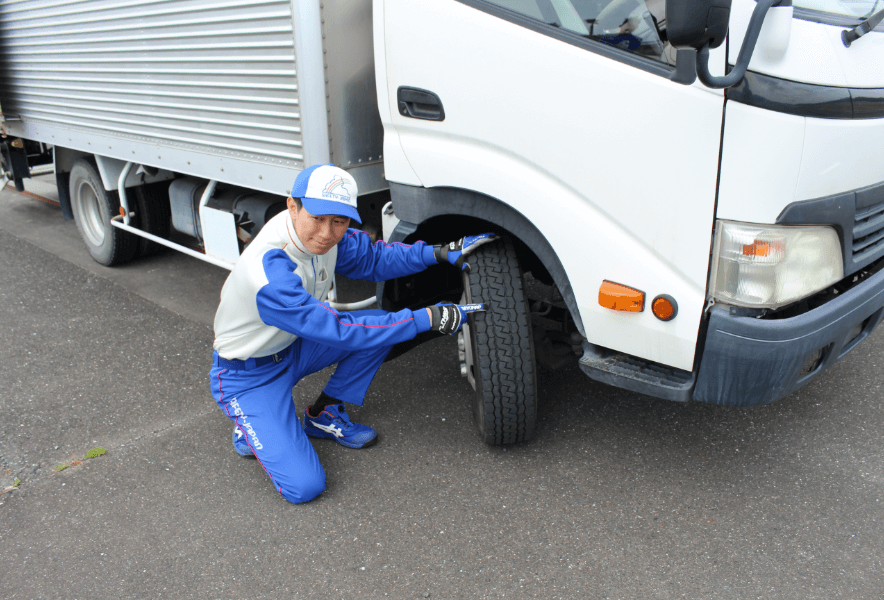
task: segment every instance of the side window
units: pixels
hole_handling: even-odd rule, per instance
[[[666,41],[665,0],[485,0],[490,3],[519,13],[539,21],[618,48],[628,52],[645,56],[670,64],[675,64],[675,51]]]
[[[545,16],[536,0],[490,0],[490,2],[520,13],[538,20],[544,21],[549,15]],[[539,4],[548,4],[546,1]]]

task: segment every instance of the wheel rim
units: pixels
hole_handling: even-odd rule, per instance
[[[78,218],[85,236],[91,245],[97,247],[103,244],[106,236],[105,225],[103,220],[99,197],[89,183],[84,181],[78,186],[74,201]]]

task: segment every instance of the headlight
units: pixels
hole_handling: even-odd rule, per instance
[[[776,226],[720,221],[717,224],[710,290],[716,300],[733,305],[758,308],[778,308],[811,295],[843,278],[843,267],[841,245],[836,231],[830,227]]]

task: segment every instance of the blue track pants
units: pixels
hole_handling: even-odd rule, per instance
[[[306,502],[318,496],[326,488],[326,476],[309,439],[303,431],[292,397],[292,389],[303,377],[337,363],[337,368],[324,389],[325,393],[333,398],[362,406],[367,389],[391,347],[386,346],[353,352],[298,338],[283,355],[279,363],[272,362],[252,370],[234,370],[218,367],[217,357],[210,376],[213,396],[223,411],[241,429],[258,460],[278,491],[288,500],[295,503]]]

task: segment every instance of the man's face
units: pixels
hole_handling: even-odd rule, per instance
[[[311,214],[303,207],[299,210],[293,198],[289,197],[287,201],[287,207],[293,223],[297,236],[304,245],[308,252],[321,255],[325,254],[333,247],[340,242],[349,226],[350,221],[348,217],[332,215],[315,216]]]

